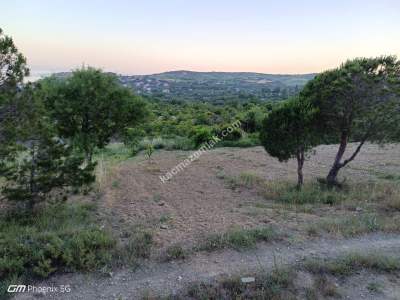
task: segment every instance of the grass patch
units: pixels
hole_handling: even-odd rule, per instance
[[[372,271],[386,273],[390,273],[400,271],[400,261],[398,258],[375,254],[361,254],[355,253],[326,261],[321,259],[315,259],[309,260],[304,263],[304,268],[309,272],[313,274],[329,274],[335,276],[349,276],[363,269],[366,269]]]
[[[225,233],[221,234],[214,234],[210,235],[199,245],[197,250],[204,251],[212,251],[227,248],[242,249],[254,247],[258,241],[265,241],[267,242],[278,239],[278,235],[276,231],[271,227],[263,227],[265,228],[243,229],[233,229]]]
[[[354,216],[331,219],[325,220],[312,225],[307,228],[308,235],[319,235],[325,232],[336,235],[340,236],[349,237],[355,236],[367,233],[377,232],[379,231],[396,232],[400,230],[400,223],[399,217],[389,217],[381,216],[377,214],[363,214]]]
[[[363,203],[376,203],[384,206],[391,202],[395,207],[400,206],[400,186],[390,183],[378,182],[374,183],[372,182],[368,183],[350,184],[346,185],[342,188],[328,188],[326,185],[314,182],[310,183],[305,183],[302,189],[298,191],[294,184],[286,182],[267,182],[262,189],[262,193],[267,200],[271,200],[288,204],[300,205],[307,204],[321,204],[336,205],[344,202]]]
[[[226,182],[231,189],[235,189],[241,187],[252,188],[263,184],[264,180],[256,174],[251,172],[243,172],[238,175],[240,176],[229,176],[225,175],[221,170],[217,174],[217,178],[222,179]]]
[[[8,212],[0,217],[0,282],[19,281],[25,278],[45,278],[57,271],[70,270],[90,271],[101,268],[111,262],[116,242],[111,235],[93,224],[91,214],[95,206],[86,204],[61,204],[52,206],[44,207],[36,213],[21,211]],[[0,296],[5,294],[6,284],[0,286]]]
[[[186,299],[197,299],[201,300],[210,299],[274,299],[295,299],[295,289],[293,284],[296,273],[286,269],[276,269],[270,274],[264,275],[260,275],[255,278],[255,282],[251,283],[243,283],[239,277],[224,278],[214,283],[194,283],[185,291],[179,295],[170,296],[166,299],[173,299],[177,300]]]
[[[167,248],[166,253],[165,260],[168,261],[179,259],[185,259],[187,255],[186,251],[179,245],[174,245]]]
[[[138,259],[143,258],[149,258],[151,253],[151,248],[153,244],[153,236],[151,232],[145,230],[135,229],[130,232],[126,233],[127,241],[119,246],[117,251],[114,252],[115,260],[119,265],[127,264],[131,265],[136,266]]]

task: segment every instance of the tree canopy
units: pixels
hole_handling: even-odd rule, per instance
[[[324,72],[318,75],[306,85],[301,93],[301,97],[307,100],[318,112],[314,125],[322,140],[327,143],[339,143],[339,148],[333,165],[327,177],[327,181],[331,185],[337,183],[337,175],[340,169],[346,165],[356,157],[364,143],[368,141],[375,142],[387,141],[393,133],[393,127],[399,127],[399,95],[398,91],[400,79],[400,63],[393,55],[375,58],[360,58],[348,61],[336,69]],[[349,141],[360,142],[355,150],[347,159],[342,160]]]
[[[139,97],[134,95],[131,90],[120,85],[115,76],[101,72],[100,70],[89,67],[75,70],[71,76],[65,79],[61,79],[54,77],[43,80],[41,84],[43,88],[46,106],[51,113],[51,117],[55,120],[60,136],[71,140],[77,148],[83,151],[90,162],[93,152],[97,148],[102,148],[109,143],[111,138],[117,134],[122,134],[125,128],[134,126],[143,121],[147,113],[145,102]]]
[[[302,101],[296,97],[286,102],[278,108],[272,110],[264,120],[260,137],[261,142],[267,152],[272,156],[276,158],[280,161],[286,161],[292,158],[296,158],[298,163],[298,186],[300,187],[303,183],[303,175],[302,170],[305,158],[305,154],[317,143],[316,137],[311,125],[314,120],[316,112],[309,103]]]

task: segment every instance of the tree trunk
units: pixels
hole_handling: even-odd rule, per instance
[[[297,151],[296,155],[298,166],[297,170],[298,176],[297,188],[300,190],[302,187],[304,181],[303,176],[304,155],[304,150],[305,149],[301,148]]]
[[[331,168],[326,179],[328,186],[332,186],[337,185],[337,176],[339,172],[339,171],[343,166],[344,165],[340,162],[345,152],[347,146],[348,140],[348,138],[347,133],[342,133],[341,139],[338,151],[336,155],[334,163]]]

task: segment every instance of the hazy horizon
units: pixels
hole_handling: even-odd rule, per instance
[[[190,2],[180,0],[143,2],[118,0],[113,2],[91,0],[83,2],[72,0],[67,2],[44,0],[18,0],[3,4],[1,26],[6,34],[12,36],[17,46],[27,58],[32,73],[68,71],[84,64],[120,74],[133,75],[153,74],[176,70],[228,72],[252,72],[274,74],[297,74],[318,73],[324,70],[336,67],[348,59],[361,56],[400,55],[400,41],[398,37],[400,26],[400,2],[391,0],[377,1],[368,0],[336,1],[332,3],[321,3],[315,0],[273,2],[254,0],[244,2],[234,1],[214,1]]]

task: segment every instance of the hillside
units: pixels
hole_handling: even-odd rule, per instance
[[[289,96],[297,94],[301,88],[309,80],[313,78],[316,74],[290,75],[282,75],[242,72],[204,72],[182,71],[173,71],[158,74],[127,76],[120,75],[119,78],[124,85],[130,87],[138,93],[141,94],[154,96],[163,100],[178,100],[203,101],[221,104],[228,100],[235,100],[244,101],[252,99],[255,97],[262,100],[271,101],[285,99]]]
[[[115,74],[119,79],[123,85],[131,88],[137,93],[142,95],[151,96],[166,101],[203,101],[218,104],[223,104],[227,101],[238,101],[243,102],[255,99],[266,101],[276,101],[286,99],[291,96],[298,94],[302,87],[316,75],[314,74],[297,74],[293,75],[275,74],[269,74],[246,72],[202,72],[186,71],[173,71],[156,74],[146,75],[123,75]],[[63,72],[54,74],[59,77],[65,77],[69,75],[69,72]]]

